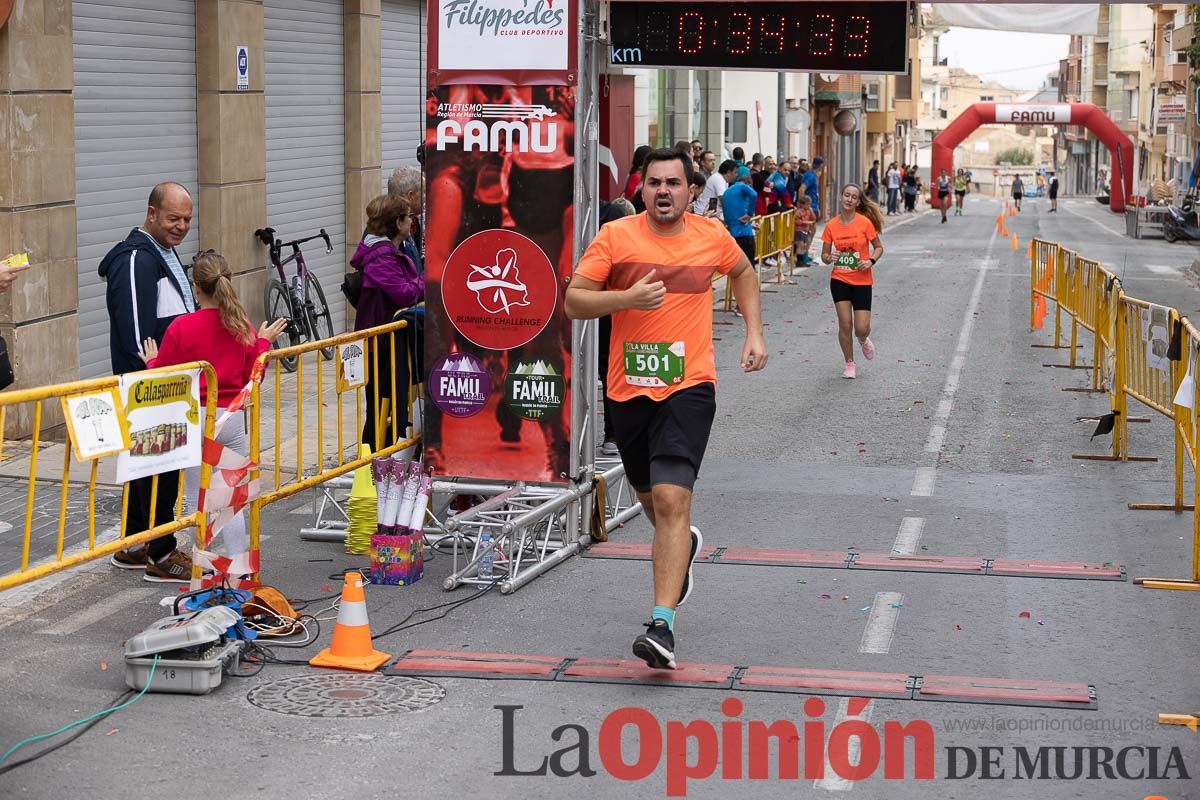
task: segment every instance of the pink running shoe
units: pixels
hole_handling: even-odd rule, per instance
[[[848,379],[854,379],[856,376],[856,367],[854,361],[848,361],[845,365],[842,377]]]
[[[869,337],[866,338],[859,341],[862,353],[867,360],[873,359],[875,352],[874,346]]]

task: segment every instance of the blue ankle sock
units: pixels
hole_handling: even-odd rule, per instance
[[[652,620],[661,620],[665,621],[669,630],[673,631],[673,626],[676,614],[675,610],[661,606],[654,606],[652,616]]]

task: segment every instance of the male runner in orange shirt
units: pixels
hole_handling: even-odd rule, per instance
[[[613,315],[608,385],[614,432],[627,476],[655,530],[653,545],[654,610],[646,632],[635,639],[632,651],[654,668],[675,668],[673,627],[676,607],[687,599],[692,587],[691,564],[703,544],[699,529],[690,525],[692,493],[715,413],[716,372],[712,339],[712,277],[717,272],[728,276],[747,327],[740,365],[748,373],[764,368],[768,354],[762,333],[759,287],[755,273],[738,244],[718,221],[687,213],[692,162],[673,148],[652,151],[644,161],[642,194],[647,211],[606,224],[582,256],[566,294],[565,311],[573,320]]]

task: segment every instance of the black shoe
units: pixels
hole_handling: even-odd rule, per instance
[[[685,573],[684,580],[677,606],[683,604],[687,600],[691,593],[693,586],[693,581],[692,568],[696,557],[703,546],[703,538],[699,529],[694,526],[690,526],[691,538],[691,550],[689,558],[687,573]]]
[[[675,669],[676,665],[674,653],[674,636],[664,620],[653,620],[646,624],[647,631],[636,638],[632,646],[634,655],[646,662],[649,667],[655,669]]]

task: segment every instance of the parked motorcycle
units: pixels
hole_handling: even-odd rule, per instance
[[[1200,241],[1200,225],[1197,218],[1197,212],[1193,198],[1187,197],[1181,206],[1171,205],[1167,206],[1167,213],[1163,220],[1163,230],[1166,241],[1172,243],[1178,241]]]

